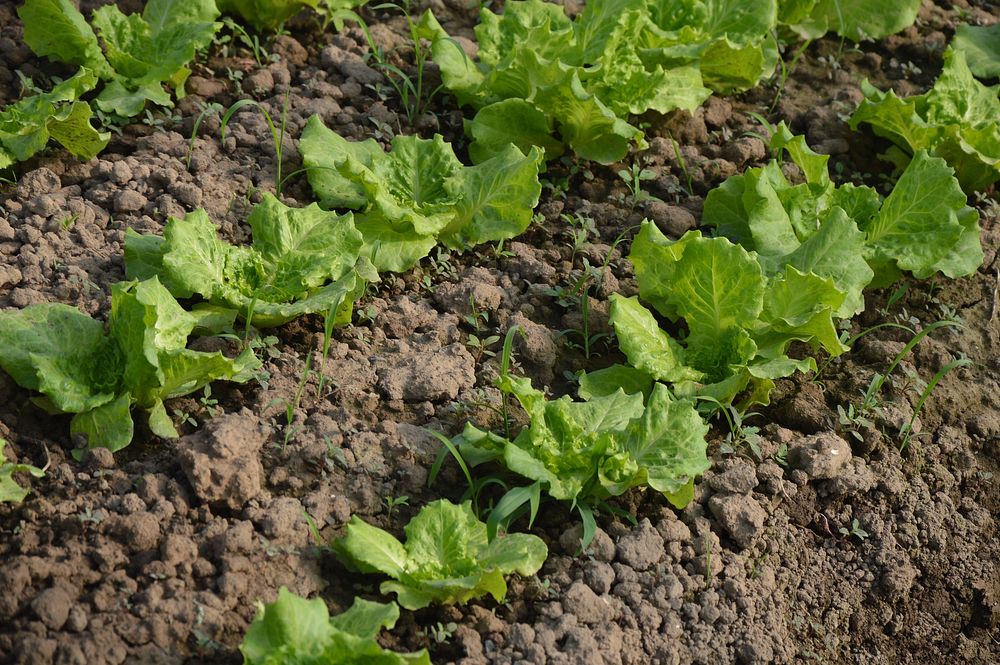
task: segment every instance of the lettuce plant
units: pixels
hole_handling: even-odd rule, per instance
[[[286,21],[296,15],[307,7],[334,16],[339,12],[353,9],[364,4],[368,0],[217,0],[218,9],[223,13],[237,15],[258,30],[272,32],[276,30]]]
[[[306,600],[282,587],[275,602],[260,607],[258,615],[248,629],[240,648],[246,665],[431,665],[426,649],[415,653],[401,654],[383,649],[375,639],[383,628],[392,629],[399,617],[399,610],[397,604],[384,604],[355,598],[351,608],[331,618],[324,602],[320,599]]]
[[[400,606],[414,611],[435,602],[445,604],[463,603],[490,593],[497,602],[503,602],[507,589],[504,576],[515,572],[527,576],[536,573],[547,557],[547,548],[540,538],[527,534],[505,534],[488,541],[486,525],[475,516],[468,501],[458,506],[444,499],[428,503],[405,527],[406,541],[405,545],[386,531],[372,526],[355,516],[349,522],[345,535],[333,543],[334,550],[345,565],[359,572],[385,574],[393,579],[381,584],[381,593],[395,593]]]
[[[83,67],[76,75],[54,86],[51,91],[28,96],[0,110],[0,169],[28,159],[46,146],[51,138],[80,159],[88,160],[103,150],[110,138],[110,133],[97,131],[90,123],[94,112],[88,103],[79,98],[96,87],[97,79],[91,71]]]
[[[919,149],[885,200],[872,188],[847,184],[837,187],[829,178],[826,156],[811,152],[801,136],[793,136],[783,124],[774,129],[771,143],[774,153],[787,152],[804,173],[805,182],[793,184],[786,178],[778,160],[730,178],[707,195],[702,222],[715,227],[720,234],[755,252],[767,276],[782,274],[786,266],[828,278],[846,295],[843,304],[834,311],[838,318],[848,318],[864,309],[863,289],[870,284],[883,287],[897,280],[903,270],[924,279],[939,271],[950,278],[974,273],[983,260],[977,212],[966,205],[966,198],[951,168],[943,161]]]
[[[816,39],[831,31],[854,42],[879,39],[902,30],[915,23],[921,0],[779,0],[779,21],[801,37],[808,39]]]
[[[993,78],[1000,77],[1000,24],[994,24],[990,26],[976,26],[963,24],[956,27],[955,36],[951,45],[955,51],[963,53],[971,72],[979,78]]]
[[[385,153],[376,141],[350,142],[326,127],[316,115],[309,120],[298,145],[312,186],[323,207],[356,209],[355,222],[367,248],[365,252],[379,270],[404,271],[415,265],[439,242],[451,248],[463,249],[477,244],[511,238],[523,232],[529,224],[542,190],[537,176],[543,154],[535,147],[524,153],[508,143],[505,149],[475,167],[465,167],[440,135],[428,140],[413,136],[394,137],[391,152]]]
[[[468,425],[458,439],[460,453],[473,465],[496,460],[511,471],[534,481],[554,499],[571,502],[586,517],[596,505],[631,488],[648,486],[663,494],[678,507],[683,507],[691,498],[694,478],[709,468],[705,439],[708,429],[690,400],[674,398],[664,384],[653,385],[645,406],[643,393],[627,394],[620,389],[576,402],[568,396],[549,401],[543,392],[533,388],[529,379],[503,374],[498,384],[504,393],[514,395],[530,417],[530,424],[512,441]]]
[[[361,284],[357,269],[370,279],[377,279],[359,256],[362,246],[362,236],[355,228],[352,216],[325,212],[314,204],[302,209],[288,207],[267,192],[248,218],[253,234],[253,245],[248,247],[230,245],[219,238],[215,227],[204,210],[199,209],[180,219],[170,218],[164,230],[164,236],[142,235],[128,229],[125,240],[126,269],[130,278],[139,280],[157,275],[176,297],[187,298],[197,294],[217,306],[236,309],[258,327],[276,326],[308,313],[340,312],[339,321],[349,314],[356,292]]]
[[[45,474],[44,470],[27,464],[15,464],[6,461],[3,450],[7,443],[4,439],[0,437],[0,504],[7,502],[20,503],[30,491],[17,484],[13,477],[14,473],[23,472],[28,473],[36,478],[42,478]]]
[[[652,110],[664,113],[677,109],[695,110],[711,93],[746,90],[773,72],[778,53],[771,33],[778,13],[774,0],[718,0],[710,2],[675,0],[601,0],[587,2],[580,16],[572,21],[561,6],[541,0],[511,0],[500,16],[484,8],[477,28],[478,60],[473,62],[428,12],[422,19],[422,35],[432,41],[433,58],[440,68],[443,81],[460,102],[478,110],[467,129],[473,140],[469,152],[475,162],[483,161],[513,141],[523,152],[536,145],[544,148],[548,161],[568,148],[585,159],[611,164],[623,158],[632,144],[643,145],[643,132],[627,122],[628,116]]]
[[[898,164],[905,163],[908,158],[921,150],[942,158],[954,169],[965,192],[985,189],[1000,179],[1000,100],[997,86],[985,86],[974,78],[967,63],[965,52],[949,48],[944,55],[944,68],[931,90],[922,95],[900,98],[891,91],[883,92],[866,82],[861,85],[865,98],[849,121],[852,130],[862,123],[868,123],[875,133],[892,141],[896,148],[886,156]]]
[[[694,230],[677,241],[669,241],[651,222],[644,222],[629,254],[639,283],[639,297],[667,319],[685,324],[687,331],[682,340],[662,328],[653,313],[634,297],[612,296],[610,318],[621,348],[632,367],[654,379],[672,384],[676,394],[727,404],[749,388],[746,404],[767,403],[774,379],[815,368],[815,360],[789,357],[788,348],[796,340],[836,355],[846,350],[839,340],[833,318],[846,297],[831,279],[787,265],[769,278],[756,254],[723,238],[706,238]]]
[[[245,382],[260,363],[249,349],[233,360],[218,352],[202,352],[186,349],[188,337],[203,321],[199,314],[186,312],[155,278],[141,282],[124,282],[114,285],[107,333],[104,324],[66,305],[55,303],[34,304],[22,310],[0,312],[0,367],[22,387],[42,394],[35,403],[54,413],[72,413],[71,433],[85,435],[89,447],[106,447],[115,452],[129,444],[133,435],[132,406],[148,411],[150,429],[159,436],[172,437],[178,436],[163,405],[164,400],[193,392],[218,379]]]
[[[93,12],[90,25],[70,0],[27,0],[17,11],[24,24],[24,40],[37,55],[88,68],[106,83],[96,99],[96,104],[102,111],[128,118],[140,114],[147,100],[161,106],[172,106],[171,96],[163,87],[164,82],[175,90],[178,97],[183,96],[183,85],[190,73],[187,64],[194,58],[196,50],[209,45],[220,24],[214,22],[219,15],[214,0],[148,0],[142,14],[124,15],[115,4],[104,5]]]

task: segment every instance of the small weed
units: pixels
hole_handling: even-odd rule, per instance
[[[188,150],[186,160],[186,169],[190,171],[194,147],[199,130],[205,119],[209,116],[221,113],[225,107],[218,103],[214,102],[206,104],[203,102],[201,111],[194,123],[189,141]]]
[[[409,30],[410,41],[408,45],[412,48],[416,75],[412,76],[389,62],[388,55],[383,48],[375,42],[367,25],[357,14],[345,18],[358,22],[369,45],[369,56],[374,62],[375,68],[381,70],[399,99],[407,118],[408,123],[412,125],[415,120],[427,112],[434,98],[443,87],[443,84],[429,90],[425,77],[427,66],[431,55],[429,46],[425,45],[420,37],[418,24],[412,18],[410,0],[405,0],[402,5],[391,2],[370,6],[374,10],[395,10],[404,14]]]
[[[198,423],[196,419],[191,415],[185,411],[180,409],[173,409],[172,414],[183,424],[187,424],[193,427],[198,427]]]
[[[400,506],[409,505],[409,495],[402,495],[397,497],[385,497],[384,502],[387,508],[387,518],[391,520],[395,507]]]
[[[214,417],[223,410],[218,405],[218,400],[212,397],[211,384],[208,384],[204,387],[202,396],[198,400],[210,417]]]
[[[341,468],[346,469],[348,465],[343,448],[335,444],[328,435],[324,435],[323,439],[327,449],[325,460],[326,466],[332,470],[336,465],[340,465]]]
[[[859,520],[855,518],[852,520],[850,530],[846,527],[840,527],[838,531],[843,536],[847,538],[856,537],[862,541],[866,540],[870,534],[860,526]]]
[[[643,167],[641,158],[637,158],[632,164],[630,169],[621,169],[616,173],[625,184],[629,192],[627,199],[632,210],[640,202],[654,198],[650,195],[642,191],[642,183],[648,181],[656,179],[656,173],[650,169]]]
[[[595,220],[591,217],[578,212],[571,215],[564,213],[559,217],[570,226],[564,233],[570,238],[574,256],[575,256],[586,246],[590,243],[591,237],[595,238],[599,238],[599,233]]]
[[[444,644],[450,641],[458,627],[456,623],[452,622],[444,623],[438,622],[432,626],[429,626],[426,630],[426,636],[436,644]]]
[[[687,187],[686,192],[689,197],[694,196],[693,185],[693,180],[677,141],[670,135],[669,137],[679,166],[685,178]]]
[[[221,140],[225,140],[228,125],[233,115],[242,108],[249,106],[259,109],[264,116],[270,130],[276,158],[275,194],[280,198],[283,181],[282,177],[282,147],[285,134],[289,97],[287,92],[284,99],[280,121],[280,126],[276,126],[267,108],[257,101],[249,98],[240,99],[231,105],[221,119]]]

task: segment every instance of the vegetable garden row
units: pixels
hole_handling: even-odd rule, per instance
[[[411,124],[427,113],[435,94],[466,110],[463,142],[407,133],[358,141],[340,134],[315,114],[296,138],[302,168],[282,173],[289,95],[265,104],[247,98],[215,111],[222,141],[232,123],[251,113],[264,118],[275,159],[274,192],[263,192],[246,217],[253,242],[232,242],[205,208],[168,218],[159,234],[124,229],[124,280],[112,286],[106,322],[60,302],[43,302],[0,312],[0,366],[46,413],[67,415],[78,462],[99,449],[122,451],[137,438],[177,439],[188,425],[170,400],[200,393],[204,404],[214,382],[261,383],[268,330],[303,320],[322,322],[320,353],[306,363],[279,442],[283,450],[299,433],[293,411],[310,380],[322,396],[338,328],[357,322],[392,274],[407,274],[447,252],[469,253],[488,244],[498,254],[528,231],[559,170],[634,161],[620,173],[635,206],[651,173],[641,167],[651,116],[698,110],[713,95],[735,95],[777,79],[776,105],[799,57],[828,33],[846,43],[881,39],[914,24],[921,4],[812,0],[694,2],[623,0],[588,2],[578,11],[540,0],[507,1],[502,11],[482,8],[473,43],[450,36],[432,11],[329,1],[149,0],[141,13],[127,14],[111,3],[84,15],[68,0],[27,0],[17,11],[33,54],[78,71],[47,90],[36,89],[0,111],[0,166],[14,172],[55,143],[84,162],[100,155],[120,127],[185,97],[185,82],[225,25],[249,50],[308,7],[318,12],[324,29],[359,27],[401,113]],[[864,81],[861,104],[845,119],[857,140],[885,139],[883,158],[893,174],[881,188],[831,172],[830,156],[816,152],[786,122],[757,116],[766,157],[706,192],[698,228],[672,239],[650,219],[617,235],[596,275],[606,274],[612,252],[626,247],[638,294],[608,293],[608,333],[623,362],[573,368],[576,394],[552,398],[517,363],[518,325],[477,344],[493,358],[500,428],[469,420],[455,437],[433,431],[441,451],[427,472],[431,491],[458,497],[437,477],[458,470],[468,487],[461,501],[431,500],[405,525],[405,542],[355,515],[329,544],[306,513],[317,542],[354,574],[389,577],[378,589],[388,604],[356,597],[350,609],[331,617],[323,600],[307,601],[285,590],[255,618],[240,648],[246,663],[430,662],[430,653],[392,651],[379,633],[400,621],[400,611],[464,603],[488,595],[503,604],[509,576],[538,574],[549,552],[543,537],[519,532],[568,511],[580,525],[578,552],[587,552],[600,534],[598,519],[636,520],[622,498],[649,487],[680,511],[696,500],[700,477],[711,469],[712,426],[730,430],[728,442],[753,444],[741,420],[770,403],[778,381],[818,375],[863,335],[850,335],[869,308],[873,288],[899,294],[913,280],[973,277],[984,264],[979,204],[1000,179],[1000,96],[986,81],[1000,74],[999,28],[961,25],[942,57],[943,69],[926,93],[901,97]],[[403,11],[413,63],[393,65],[363,16],[388,9]],[[940,380],[973,362],[961,356],[941,365],[891,442],[903,453],[917,434],[921,408]],[[896,365],[928,335],[960,324],[948,319],[913,329],[899,356],[866,387],[864,405],[873,406]],[[0,501],[21,502],[27,494],[12,474],[45,475],[36,465],[0,465]],[[287,202],[283,189],[304,178],[316,203]],[[214,112],[208,106],[193,124],[187,167],[200,125]],[[679,145],[669,137],[681,173],[688,171]],[[584,324],[589,320],[589,288],[581,293]],[[472,320],[479,334],[479,312],[471,299]],[[860,412],[846,423],[868,425]]]

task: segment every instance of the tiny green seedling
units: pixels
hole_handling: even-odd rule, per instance
[[[621,169],[616,173],[625,184],[629,192],[627,199],[632,209],[640,202],[653,199],[653,197],[642,190],[642,183],[656,179],[656,174],[653,170],[643,167],[641,158],[632,163],[630,169]]]
[[[855,537],[862,541],[866,540],[870,534],[860,526],[859,520],[855,518],[852,520],[850,528],[844,527],[839,527],[839,533],[846,538]]]
[[[391,519],[394,511],[397,506],[402,506],[409,505],[409,495],[401,495],[397,497],[388,496],[384,498],[384,502],[387,508],[387,518]]]

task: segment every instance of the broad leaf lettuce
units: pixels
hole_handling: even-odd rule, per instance
[[[587,3],[578,19],[571,20],[560,6],[540,0],[517,0],[506,3],[502,16],[483,8],[476,32],[478,47],[477,61],[471,61],[428,11],[420,23],[421,36],[432,41],[432,51],[445,84],[460,103],[473,106],[478,113],[468,126],[471,157],[480,162],[512,141],[524,152],[533,146],[544,147],[547,161],[569,148],[582,158],[612,164],[626,155],[631,145],[644,146],[643,132],[627,122],[629,114],[696,109],[714,90],[724,92],[747,89],[772,72],[778,53],[770,33],[778,14],[774,0],[719,0],[711,2],[684,2],[677,0],[599,0]]]
[[[892,141],[905,155],[895,154],[900,159],[922,150],[946,160],[955,171],[962,188],[967,192],[986,189],[1000,178],[1000,86],[984,86],[972,76],[964,52],[949,48],[944,54],[944,69],[931,90],[921,95],[899,98],[892,91],[882,92],[865,81],[862,86],[865,97],[849,121],[853,130],[863,123],[869,124],[875,133]]]
[[[113,4],[95,9],[90,25],[70,0],[27,0],[17,11],[25,26],[25,41],[37,55],[85,67],[94,72],[106,84],[95,101],[101,110],[124,117],[139,115],[147,101],[163,106],[172,106],[171,97],[163,87],[164,82],[175,90],[178,97],[183,97],[183,84],[190,73],[187,65],[194,57],[197,50],[210,44],[219,26],[215,21],[219,13],[213,0],[148,0],[142,14],[125,15]]]
[[[126,233],[125,252],[127,274],[135,280],[159,275],[174,296],[186,298],[198,294],[214,305],[236,309],[260,328],[276,326],[308,313],[339,312],[338,322],[348,315],[360,284],[357,269],[366,262],[360,256],[362,237],[354,225],[352,214],[340,215],[323,211],[315,204],[301,209],[288,207],[268,193],[247,218],[253,233],[253,245],[248,247],[230,245],[219,238],[215,227],[204,210],[198,209],[179,219],[170,218],[161,237],[140,235],[130,230]]]
[[[540,538],[527,534],[505,534],[488,541],[486,525],[474,515],[469,502],[457,505],[443,499],[428,504],[405,526],[406,544],[402,543],[386,531],[368,524],[355,515],[347,525],[346,534],[333,543],[334,550],[345,565],[361,572],[379,572],[393,579],[381,584],[381,593],[395,593],[400,606],[413,610],[425,607],[432,603],[451,604],[460,603],[489,594],[502,603],[508,590],[503,576],[515,573],[528,576],[538,571],[547,556],[547,548]]]
[[[716,228],[718,233],[756,253],[767,275],[778,275],[786,265],[832,279],[846,297],[835,313],[838,318],[848,318],[864,309],[863,289],[870,284],[885,285],[894,281],[904,269],[924,279],[939,271],[951,278],[973,273],[984,259],[979,239],[978,214],[969,207],[951,168],[942,160],[919,150],[885,200],[872,188],[847,184],[837,187],[829,178],[826,163],[828,158],[810,151],[800,136],[793,136],[782,123],[775,129],[771,145],[776,154],[785,149],[806,176],[806,182],[793,184],[786,178],[777,159],[728,179],[706,197],[702,222]]]
[[[42,478],[45,474],[44,470],[28,464],[17,464],[6,461],[3,450],[8,443],[0,436],[0,504],[7,502],[20,503],[27,495],[29,491],[18,484],[13,478],[13,474],[21,472],[27,473],[36,478]]]
[[[160,436],[177,436],[164,410],[163,400],[197,391],[217,378],[245,382],[260,363],[249,350],[232,360],[219,352],[209,353],[186,349],[187,340],[200,319],[184,310],[155,278],[146,281],[118,283],[112,288],[112,310],[106,335],[103,324],[68,306],[56,303],[35,304],[22,310],[0,312],[0,367],[24,388],[40,393],[39,405],[54,412],[74,413],[70,433],[86,435],[90,447],[106,447],[114,451],[125,447],[132,440],[133,426],[130,409],[137,406],[149,412],[151,429]]]
[[[815,40],[830,31],[855,42],[879,39],[902,30],[915,23],[921,0],[779,0],[779,21],[800,37]]]
[[[526,230],[542,190],[537,177],[543,155],[536,147],[524,154],[510,143],[491,158],[473,167],[463,166],[450,147],[439,135],[427,140],[414,136],[398,136],[393,139],[391,152],[385,153],[374,140],[350,142],[336,134],[314,116],[309,120],[300,140],[300,150],[313,188],[324,208],[350,208],[358,211],[354,218],[367,248],[364,252],[379,270],[404,271],[416,264],[438,242],[455,249],[511,238]]]
[[[652,312],[633,297],[612,296],[610,319],[620,344],[631,365],[653,379],[669,382],[678,395],[709,398],[724,404],[750,388],[749,401],[766,403],[774,379],[816,367],[812,358],[796,359],[786,355],[792,342],[801,341],[836,355],[846,350],[839,341],[832,317],[844,302],[844,294],[831,279],[789,266],[769,277],[755,254],[723,238],[705,238],[693,230],[677,241],[670,241],[649,222],[644,223],[634,241],[630,258],[635,267],[641,298],[666,318],[686,324],[688,334],[680,341],[661,328]]]
[[[708,468],[705,437],[708,430],[690,400],[675,399],[663,384],[655,384],[645,406],[642,393],[628,394],[621,390],[593,396],[587,401],[574,401],[568,396],[550,401],[525,378],[503,376],[499,384],[501,390],[515,396],[531,419],[530,423],[512,442],[468,425],[458,440],[462,455],[475,464],[493,460],[501,461],[509,470],[540,483],[549,495],[558,500],[589,505],[623,493],[633,487],[649,486],[675,500],[694,479]]]
[[[391,629],[399,618],[399,608],[394,604],[375,603],[356,597],[351,607],[342,613],[331,618],[323,599],[306,600],[281,587],[276,602],[261,606],[258,615],[248,629],[240,648],[245,665],[431,665],[426,649],[416,653],[402,654],[383,649],[375,639],[383,628]]]
[[[54,86],[51,91],[30,96],[6,107],[0,113],[0,168],[6,168],[17,162],[24,161],[43,149],[52,138],[74,155],[81,159],[88,160],[104,149],[110,139],[110,133],[97,131],[91,124],[93,112],[88,102],[80,100],[81,96],[94,89],[97,79],[91,71],[82,68],[76,75]]]

